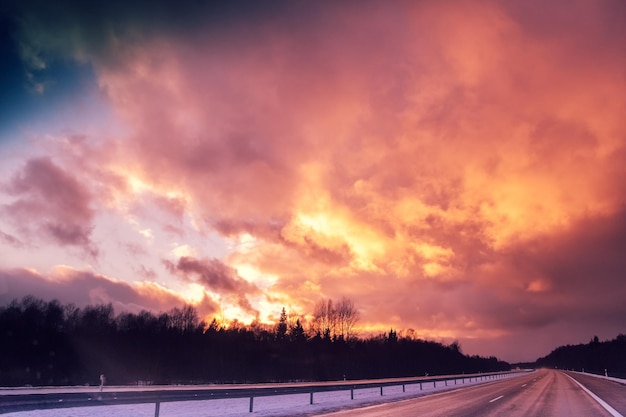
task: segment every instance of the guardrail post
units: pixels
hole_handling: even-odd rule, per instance
[[[308,391],[310,395],[309,404],[314,405],[314,392],[318,392],[313,385],[303,389],[299,388],[293,389],[280,389],[276,387],[271,394],[264,388],[261,390],[228,390],[224,393],[216,393],[210,389],[205,392],[195,394],[196,399],[205,399],[207,400],[225,396],[225,398],[249,398],[249,412],[254,413],[254,398],[255,394],[262,395],[282,395],[289,394],[293,392],[304,394]],[[419,384],[419,390],[424,391],[424,385],[433,382],[433,387],[437,389],[437,382],[443,380],[445,385],[449,386],[448,381],[452,381],[445,378],[435,377],[429,381],[427,375],[426,378],[417,380],[413,379],[389,381],[368,382],[345,384],[338,384],[323,388],[323,390],[330,389],[338,391],[344,391],[350,388],[350,399],[354,400],[354,391],[366,387],[373,388],[379,382],[380,396],[384,396],[384,387],[401,385],[403,394],[406,392],[406,385],[415,384]],[[165,402],[186,401],[188,394],[182,395],[182,390],[176,390],[170,397],[169,393],[167,399],[160,396],[155,397],[151,395],[139,395],[136,397],[128,398],[123,401],[129,404],[146,404],[155,403],[154,417],[160,417],[160,407],[161,397]],[[475,382],[491,379],[502,379],[515,373],[502,372],[502,373],[485,374],[474,377]],[[87,400],[97,399],[99,396],[94,397],[88,396],[88,398],[77,401],[78,404],[70,405],[66,402],[61,405],[66,407],[70,406],[78,407],[82,407],[96,404],[87,402]],[[49,395],[52,400],[45,397],[47,401],[54,401],[54,398],[58,398],[58,394]],[[454,385],[458,385],[458,378],[454,377]],[[466,383],[463,375],[462,380],[462,384]],[[36,403],[31,400],[31,405]],[[468,381],[472,381],[471,375]]]

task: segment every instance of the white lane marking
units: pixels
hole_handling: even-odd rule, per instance
[[[501,395],[497,397],[492,399],[492,400],[489,401],[489,403],[492,403],[504,397],[502,396],[504,395]]]
[[[608,404],[593,393],[580,383],[570,376],[566,374],[565,375],[567,376],[579,386],[588,394],[595,400],[606,410],[614,417],[624,417],[624,416],[613,408]]]
[[[527,384],[523,384],[522,387],[528,386],[527,385]]]

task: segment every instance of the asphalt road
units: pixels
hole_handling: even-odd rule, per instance
[[[566,373],[575,379],[593,393],[607,403],[619,413],[626,417],[626,385],[616,382],[578,373],[570,372]]]
[[[363,408],[326,414],[326,417],[346,417],[417,416],[424,417],[455,416],[464,417],[505,416],[509,417],[524,416],[612,416],[563,372],[543,369],[515,378],[499,380],[491,383],[426,396],[414,399],[384,404]],[[620,384],[591,377],[571,374],[593,392],[592,386],[596,394],[623,415],[626,415],[626,386]]]

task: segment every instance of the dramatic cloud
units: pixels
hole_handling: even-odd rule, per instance
[[[258,288],[239,277],[235,269],[226,265],[217,259],[196,259],[192,257],[180,257],[175,265],[169,261],[164,261],[168,270],[173,273],[181,273],[186,280],[198,283],[207,288],[214,293],[235,296],[236,302],[245,312],[258,316],[259,312],[254,309],[246,297],[249,294],[254,294],[258,292]]]
[[[57,141],[40,140],[47,157],[30,156],[4,185],[0,243],[20,254],[33,236],[98,255],[100,272],[131,282],[138,277],[161,283],[195,301],[210,300],[240,319],[274,317],[282,306],[307,314],[320,297],[351,298],[360,310],[362,332],[396,329],[429,338],[459,339],[469,353],[505,355],[507,360],[532,360],[559,344],[586,341],[595,334],[607,338],[624,331],[624,251],[626,192],[626,106],[624,1],[453,1],[449,2],[375,1],[319,3],[259,2],[154,2],[149,9],[112,0],[89,8],[77,3],[21,2],[14,6],[19,51],[29,75],[45,75],[46,64],[67,60],[91,68],[98,90],[121,127],[117,131],[101,127]],[[515,350],[529,337],[534,343],[522,352]],[[5,261],[4,267],[31,267]]]
[[[111,303],[117,312],[127,311],[137,313],[144,309],[155,312],[167,311],[174,307],[179,307],[185,304],[185,300],[177,294],[148,281],[141,281],[130,283],[121,282],[87,271],[81,271],[66,267],[57,267],[48,275],[42,275],[37,272],[26,269],[0,270],[0,302],[5,305],[15,299],[20,299],[26,295],[30,295],[48,300],[56,299],[64,303],[72,303],[79,307],[90,305]],[[204,315],[216,312],[216,306],[206,299],[199,307],[199,312]]]
[[[16,197],[15,201],[1,208],[20,225],[19,227],[35,234],[40,234],[62,245],[72,245],[81,247],[91,256],[97,256],[97,250],[90,241],[91,225],[93,217],[93,210],[89,207],[90,199],[89,192],[72,176],[56,165],[49,158],[39,158],[29,160],[22,171],[17,174],[5,187],[7,194]]]

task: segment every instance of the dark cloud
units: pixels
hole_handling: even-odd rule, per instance
[[[212,226],[218,232],[224,236],[229,237],[235,237],[243,233],[247,233],[253,236],[260,236],[269,241],[276,241],[280,239],[281,230],[285,225],[285,221],[276,219],[265,221],[261,219],[257,221],[249,219],[241,219],[223,218],[214,222]]]
[[[599,320],[621,322],[626,315],[626,286],[622,283],[626,269],[626,207],[611,215],[596,216],[585,218],[575,223],[567,232],[536,240],[522,248],[515,255],[517,264],[524,265],[526,270],[545,280],[545,307],[560,320],[577,320],[592,317]]]
[[[489,285],[479,286],[468,283],[457,297],[463,300],[461,308],[450,306],[460,318],[464,315],[471,317],[484,328],[499,329],[502,335],[488,343],[493,351],[515,360],[533,360],[550,352],[555,346],[585,342],[595,335],[607,340],[624,331],[626,324],[626,286],[623,281],[626,264],[626,210],[622,209],[611,215],[590,216],[574,223],[561,233],[541,237],[511,249],[508,253],[499,255],[497,260],[502,267],[489,270],[491,276],[483,277]],[[479,342],[474,338],[467,338],[462,342],[473,350]],[[519,345],[525,345],[523,351],[519,350]],[[481,272],[486,275],[487,268]]]
[[[521,331],[543,330],[553,325],[580,323],[585,332],[593,332],[594,323],[619,327],[625,324],[626,310],[626,285],[622,284],[626,263],[626,211],[623,209],[614,214],[588,217],[576,222],[561,233],[545,235],[511,248],[504,253],[499,253],[484,261],[482,269],[477,268],[476,273],[482,275],[462,283],[457,295],[450,294],[452,299],[463,299],[461,307],[450,307],[459,314],[471,314],[488,328]]]
[[[353,258],[349,245],[346,243],[332,242],[336,247],[328,248],[316,241],[315,237],[309,236],[304,236],[303,239],[305,243],[303,249],[307,256],[317,260],[328,264],[347,265]]]
[[[15,34],[16,22],[12,22],[6,14],[0,8],[0,51],[2,51],[2,58],[0,61],[0,89],[3,93],[0,99],[0,144],[10,137],[6,134],[15,123],[16,119],[20,119],[20,113],[29,108],[29,104],[33,104],[24,93],[24,88],[27,82],[19,52],[14,36]]]
[[[18,25],[17,36],[24,61],[32,68],[42,67],[46,61],[60,57],[72,57],[84,61],[92,60],[98,62],[105,60],[123,65],[124,54],[133,46],[153,37],[170,38],[194,36],[199,30],[216,34],[226,31],[245,32],[252,30],[250,26],[262,21],[280,22],[278,17],[295,9],[297,15],[308,16],[300,7],[294,8],[286,1],[266,1],[262,3],[244,0],[229,2],[210,0],[190,0],[174,3],[165,0],[128,2],[121,0],[87,3],[77,0],[62,0],[58,2],[49,2],[42,0],[13,1],[9,11]]]
[[[57,299],[64,303],[73,303],[80,307],[91,304],[112,303],[118,313],[122,311],[137,312],[145,309],[156,312],[169,310],[173,307],[182,305],[186,303],[182,297],[157,285],[147,282],[142,282],[131,284],[112,280],[104,276],[85,271],[81,271],[68,268],[57,268],[48,276],[25,269],[0,270],[0,304],[6,304],[15,299],[20,299],[26,295],[30,295],[48,300]],[[199,308],[199,313],[204,315],[213,313],[218,310],[214,304],[205,299]]]
[[[139,269],[135,271],[140,275],[146,279],[154,281],[157,277],[157,273],[152,269],[148,268],[144,265],[140,265]]]
[[[619,45],[625,40],[626,30],[623,23],[626,15],[626,4],[619,0],[603,0],[599,2],[590,2],[583,0],[562,0],[552,1],[548,3],[536,0],[530,1],[515,1],[509,0],[500,3],[502,7],[519,22],[526,35],[538,39],[558,40],[567,42],[567,49],[561,45],[561,52],[569,54],[574,50],[578,52],[582,49],[589,53],[597,55],[611,55],[622,52]],[[581,19],[581,15],[588,18]]]
[[[91,196],[88,190],[73,176],[55,164],[48,158],[35,158],[29,160],[21,171],[12,178],[4,188],[5,193],[17,199],[13,202],[2,207],[2,212],[7,216],[13,219],[18,228],[51,240],[61,245],[78,246],[91,256],[97,256],[97,250],[91,242],[90,237],[94,212],[90,206]]]
[[[164,263],[166,267],[171,273],[180,274],[187,280],[191,282],[195,282],[207,288],[212,292],[229,297],[233,297],[237,305],[245,311],[254,315],[258,315],[258,311],[253,308],[245,295],[256,294],[260,291],[256,286],[252,284],[240,277],[235,269],[214,258],[208,259],[198,259],[191,257],[183,256],[175,263],[165,260]]]
[[[15,237],[0,230],[0,241],[2,241],[8,244],[17,248],[23,248],[25,245],[22,241]]]

